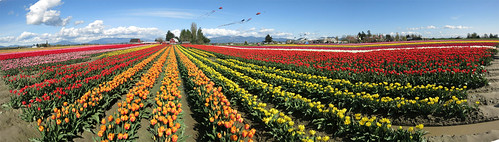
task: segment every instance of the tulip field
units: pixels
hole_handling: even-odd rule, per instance
[[[479,111],[480,101],[470,102],[467,90],[485,87],[489,82],[485,75],[489,72],[486,67],[491,65],[497,52],[498,40],[451,40],[446,41],[391,42],[385,43],[358,44],[239,46],[223,46],[186,44],[178,45],[156,44],[152,45],[130,44],[86,46],[47,50],[0,53],[1,76],[5,86],[10,89],[3,92],[9,96],[7,107],[20,111],[19,118],[34,125],[33,129],[39,132],[39,136],[28,138],[35,141],[73,141],[79,139],[85,141],[236,141],[419,141],[427,141],[425,127],[438,120],[452,120],[462,124],[469,123]],[[196,135],[189,135],[190,131],[195,131]],[[146,137],[140,133],[147,133]]]

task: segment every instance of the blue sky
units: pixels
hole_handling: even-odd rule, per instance
[[[476,32],[480,34],[488,33],[499,34],[499,1],[495,0],[299,0],[184,0],[180,1],[162,0],[149,0],[145,1],[129,0],[0,0],[0,46],[13,45],[23,45],[43,42],[47,40],[54,42],[62,41],[85,42],[101,38],[113,38],[117,37],[128,38],[137,37],[147,39],[163,37],[166,31],[170,30],[178,34],[179,30],[190,28],[191,22],[196,22],[208,37],[227,36],[255,36],[262,37],[270,33],[273,37],[292,38],[306,37],[311,38],[350,35],[369,30],[373,33],[390,34],[420,34],[426,37],[447,37],[466,36],[467,33]],[[220,25],[240,21],[250,17],[251,21],[220,27]],[[210,16],[205,15],[213,10],[216,10]],[[257,11],[262,14],[256,16]]]

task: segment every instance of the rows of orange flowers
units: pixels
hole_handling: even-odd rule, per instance
[[[214,83],[192,62],[181,52],[180,52],[175,48],[181,63],[186,72],[183,77],[186,79],[188,86],[193,88],[194,92],[188,95],[195,101],[194,106],[200,108],[200,113],[207,116],[210,120],[207,122],[198,122],[209,129],[213,131],[207,130],[207,132],[214,132],[206,134],[208,136],[214,141],[235,141],[244,140],[253,141],[253,137],[256,132],[256,129],[250,129],[250,124],[245,124],[243,119],[236,109],[233,109],[230,102],[222,92],[222,87],[216,87]]]
[[[143,74],[140,81],[136,83],[134,87],[126,94],[126,98],[119,102],[117,112],[102,119],[100,129],[97,135],[101,141],[113,141],[127,140],[130,136],[132,139],[135,135],[136,130],[138,130],[141,118],[144,113],[144,105],[143,101],[146,100],[149,94],[149,89],[152,88],[156,80],[160,75],[163,70],[163,66],[166,60],[167,60],[168,54],[165,52],[152,66],[147,73]],[[171,51],[172,48],[168,48],[167,52]]]
[[[81,97],[70,104],[66,102],[59,108],[54,108],[51,117],[47,118],[42,118],[37,120],[38,128],[42,135],[41,141],[60,141],[69,140],[85,129],[88,129],[92,127],[94,123],[100,121],[100,116],[104,111],[104,109],[110,106],[112,101],[118,98],[123,90],[127,90],[127,88],[124,84],[133,79],[136,74],[141,71],[158,56],[165,51],[165,48],[151,56],[120,74],[113,77],[111,81],[101,83],[98,87],[91,89]]]
[[[152,119],[150,121],[150,131],[154,136],[154,141],[169,141],[176,142],[182,135],[180,128],[184,126],[181,125],[182,122],[180,113],[182,112],[182,107],[181,101],[182,95],[180,94],[179,87],[181,85],[181,81],[179,75],[177,60],[173,49],[169,49],[169,56],[167,62],[167,66],[165,70],[165,75],[161,83],[160,91],[156,92],[156,96],[154,99],[155,103],[153,103]]]

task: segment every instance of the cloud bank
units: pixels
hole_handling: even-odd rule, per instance
[[[162,37],[166,32],[163,31],[157,28],[146,28],[134,26],[123,27],[105,28],[106,26],[102,20],[95,20],[94,22],[90,23],[84,27],[80,28],[76,28],[72,27],[70,28],[62,27],[58,32],[54,33],[45,33],[41,34],[29,32],[25,31],[18,36],[10,36],[0,37],[0,43],[11,45],[15,44],[20,45],[28,45],[38,43],[44,43],[47,39],[51,43],[55,43],[61,41],[70,41],[79,43],[83,43],[103,38],[140,38],[153,39],[157,37]]]
[[[26,16],[26,23],[32,25],[37,25],[44,24],[50,26],[66,26],[72,18],[72,16],[68,16],[67,18],[61,18],[60,15],[60,11],[54,10],[51,9],[55,7],[63,4],[61,0],[40,0],[37,2],[29,7],[29,11]]]

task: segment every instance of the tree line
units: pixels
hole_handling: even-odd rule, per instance
[[[201,28],[197,28],[197,24],[193,22],[190,29],[182,29],[179,36],[177,36],[169,30],[168,31],[166,35],[165,41],[168,42],[172,39],[174,38],[183,43],[187,43],[188,42],[194,44],[205,44],[210,42],[210,39],[209,39],[205,36],[204,35]],[[163,42],[163,40],[162,38],[158,38],[154,41],[159,42]]]
[[[498,34],[493,35],[492,33],[488,34],[484,34],[483,36],[478,35],[475,31],[474,33],[468,33],[467,35],[467,39],[478,39],[482,38],[482,39],[486,38],[484,39],[489,38],[499,38],[498,35]]]
[[[367,30],[367,33],[363,32],[365,31],[360,32],[356,35],[348,35],[341,38],[339,40],[343,41],[347,41],[349,43],[362,43],[381,42],[402,41],[421,40],[423,39],[421,35],[411,34],[404,35],[400,35],[399,33],[394,34],[396,35],[386,34],[372,34],[370,30]]]

